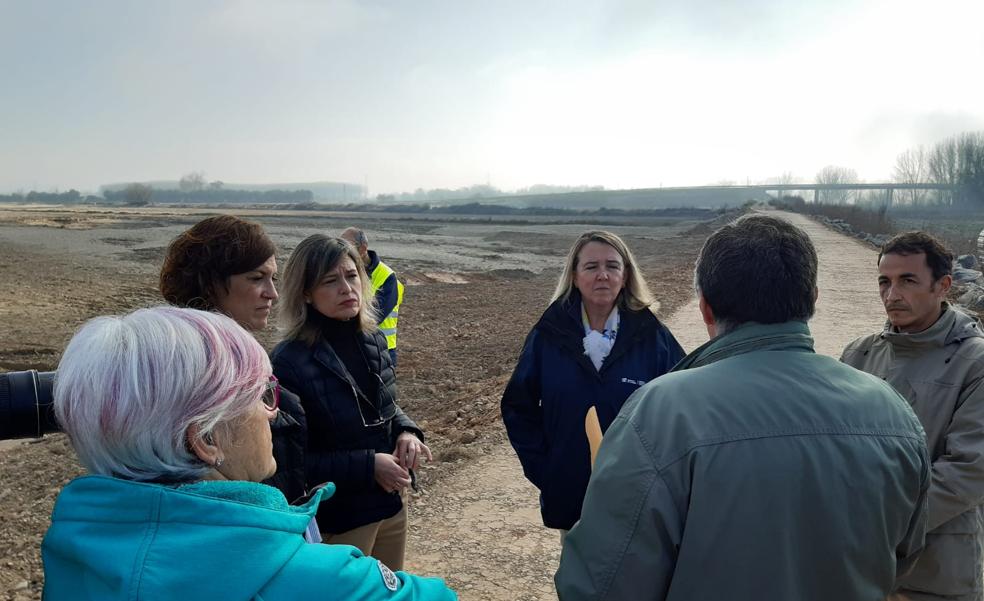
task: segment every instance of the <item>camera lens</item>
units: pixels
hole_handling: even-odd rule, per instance
[[[0,440],[17,438],[38,437],[47,432],[58,430],[53,411],[53,384],[55,372],[39,372],[30,370],[0,374]]]

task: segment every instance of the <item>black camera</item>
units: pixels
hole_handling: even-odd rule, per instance
[[[53,387],[55,372],[40,372],[33,370],[0,374],[0,440],[32,437],[37,438],[46,433],[60,430],[55,417],[53,407]]]

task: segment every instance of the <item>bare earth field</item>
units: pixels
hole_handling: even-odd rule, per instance
[[[609,229],[623,236],[637,256],[666,315],[690,301],[692,266],[700,245],[712,227],[704,222],[648,217],[599,217],[592,222],[570,217],[455,217],[230,210],[263,223],[278,245],[280,266],[299,241],[313,232],[336,233],[350,224],[366,228],[371,244],[408,286],[400,314],[400,405],[424,427],[437,460],[420,475],[424,491],[411,500],[410,569],[447,578],[464,599],[546,599],[552,594],[550,581],[560,548],[556,535],[540,526],[534,490],[525,481],[503,437],[497,402],[526,335],[548,302],[565,254],[575,236],[586,229]],[[117,210],[94,207],[0,207],[0,271],[5,293],[0,300],[0,371],[55,368],[62,349],[77,327],[90,317],[158,304],[157,275],[166,245],[176,234],[215,210],[154,208]],[[64,436],[54,435],[33,443],[0,443],[0,600],[40,599],[43,581],[39,549],[56,494],[68,480],[82,473]],[[479,543],[459,539],[459,523],[467,523]],[[269,348],[279,337],[273,327],[260,338]]]

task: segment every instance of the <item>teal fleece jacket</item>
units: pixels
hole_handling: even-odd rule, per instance
[[[305,506],[290,507],[278,489],[252,482],[202,482],[178,487],[136,482],[102,476],[86,476],[71,481],[59,495],[42,548],[45,576],[44,598],[48,601],[114,601],[321,600],[421,600],[450,601],[458,598],[441,580],[395,573],[352,546],[307,543],[302,536],[321,500],[335,492],[332,484],[317,492]]]

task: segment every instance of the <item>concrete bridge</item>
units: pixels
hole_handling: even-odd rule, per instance
[[[820,191],[847,190],[851,191],[870,190],[884,190],[887,194],[887,205],[892,206],[894,190],[936,190],[951,191],[955,190],[955,186],[948,184],[926,183],[859,183],[825,184],[777,184],[754,186],[745,186],[752,189],[759,189],[766,193],[774,190],[779,198],[782,191],[805,191],[812,190],[814,194],[813,202],[820,202]]]
[[[852,191],[873,190],[883,190],[887,192],[887,204],[891,206],[895,190],[933,190],[954,191],[956,187],[949,184],[925,183],[896,183],[853,183],[831,184],[805,183],[717,186],[697,186],[673,188],[659,188],[660,191],[686,190],[691,191],[701,190],[710,192],[715,190],[742,191],[765,194],[772,192],[776,193],[777,198],[782,196],[782,192],[799,191],[813,191],[813,202],[820,202],[820,192],[840,190]]]

